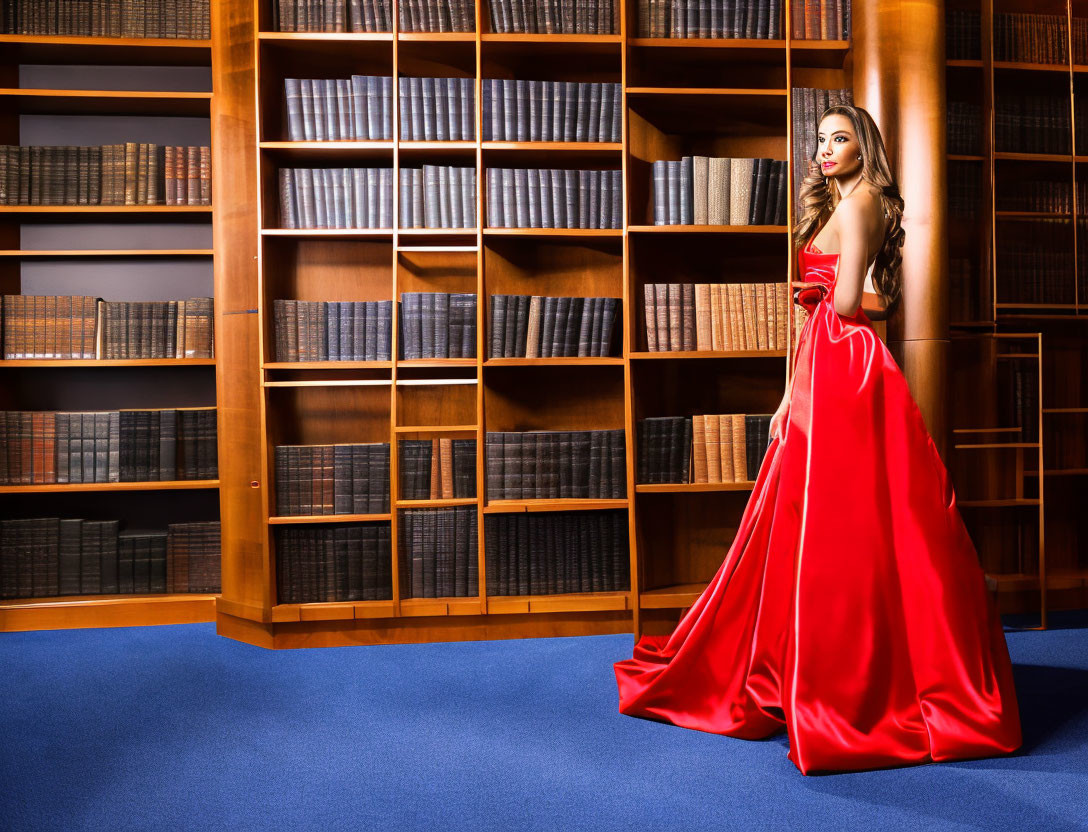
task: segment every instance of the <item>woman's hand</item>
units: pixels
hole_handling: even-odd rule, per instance
[[[780,439],[785,427],[785,422],[788,411],[788,404],[786,400],[783,401],[773,415],[770,421],[769,434],[769,438],[772,440],[776,438]]]

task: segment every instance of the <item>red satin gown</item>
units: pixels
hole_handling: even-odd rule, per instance
[[[1007,645],[974,548],[959,513],[949,476],[897,364],[861,309],[851,318],[837,313],[832,303],[839,255],[822,253],[808,245],[800,253],[801,280],[824,283],[831,290],[820,300],[815,289],[800,301],[812,312],[799,337],[792,394],[782,436],[771,441],[733,541],[716,575],[669,636],[642,636],[631,658],[615,663],[621,713],[744,739],[763,738],[786,729],[791,747],[787,756],[803,772],[853,770],[991,756],[1013,751],[1021,745],[1019,713]]]

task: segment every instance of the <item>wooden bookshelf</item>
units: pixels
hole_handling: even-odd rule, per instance
[[[1010,484],[1019,479],[1038,503],[1037,514],[1018,492],[1007,499],[995,497],[967,471],[957,471],[960,501],[1003,612],[1036,611],[1044,628],[1047,610],[1088,606],[1088,596],[1078,582],[1054,582],[1043,574],[1081,574],[1088,566],[1084,553],[1083,478],[1088,462],[1084,448],[1086,392],[1083,381],[1088,363],[1088,247],[1088,210],[1083,203],[1086,172],[1084,108],[1088,107],[1088,91],[1072,38],[1064,38],[1064,56],[1052,63],[1006,59],[996,35],[1004,13],[1058,15],[1070,32],[1076,19],[1088,17],[1088,5],[1081,0],[1056,0],[1038,5],[1014,0],[992,3],[955,0],[947,9],[977,13],[979,59],[950,58],[945,75],[949,108],[966,104],[979,109],[977,154],[948,154],[949,181],[958,178],[961,207],[950,205],[951,308],[953,353],[960,365],[951,367],[950,401],[962,426],[993,425],[1000,362],[1037,362],[1041,395],[1037,444],[1021,443],[1022,451],[1002,451],[994,444],[956,438],[956,458],[967,453],[994,483]],[[1066,145],[1063,152],[1038,152],[1001,143],[999,110],[1018,97],[1053,100],[1060,111]],[[1049,270],[1051,297],[1018,296],[1020,280],[1011,270],[1016,257],[1037,257],[1037,270]],[[1049,187],[1062,202],[1047,211],[1025,198],[1034,187]],[[1037,336],[1039,354],[1008,354],[1002,349],[1022,338],[1025,345]],[[972,377],[985,379],[986,395],[973,401],[962,395],[962,384],[973,384]],[[1017,540],[1025,563],[1017,564],[1009,553],[1010,541]],[[1038,461],[1024,468],[1019,457]]]
[[[169,141],[171,118],[180,118],[198,135],[202,118],[209,125],[213,97],[210,89],[177,90],[174,76],[201,78],[200,68],[212,69],[211,40],[23,35],[0,35],[0,144],[106,144],[127,141],[105,116],[122,116],[141,131],[143,116],[159,120],[162,137],[139,139],[160,144],[210,145],[210,128],[206,126],[200,141]],[[127,205],[0,205],[0,292],[7,294],[91,294],[111,300],[156,299],[164,270],[181,270],[185,283],[202,270],[211,296],[212,228],[213,209],[209,206]],[[216,359],[0,360],[4,410],[107,410],[215,405]],[[167,523],[218,519],[219,479],[141,482],[59,483],[0,486],[9,519],[50,516],[121,520],[121,530],[157,527],[164,531]],[[214,620],[216,595],[203,593],[84,595],[0,600],[0,631],[150,625]],[[141,67],[139,82],[117,82],[124,74],[113,67]],[[71,126],[61,130],[48,121],[53,116],[76,117]],[[112,270],[118,282],[106,290],[101,269]],[[79,117],[97,117],[86,131]],[[34,82],[41,74],[66,81]],[[124,90],[126,83],[150,88]]]
[[[850,87],[849,41],[637,39],[635,3],[620,3],[621,30],[615,35],[502,34],[490,32],[487,3],[477,4],[474,33],[407,33],[335,34],[273,32],[266,2],[217,7],[215,123],[231,128],[216,135],[216,163],[237,173],[216,197],[250,209],[216,219],[218,241],[236,251],[216,258],[217,284],[231,308],[257,311],[223,318],[220,391],[239,416],[220,438],[234,452],[221,469],[224,525],[224,592],[217,602],[218,631],[232,638],[272,647],[662,631],[692,602],[721,563],[754,483],[636,485],[636,422],[645,416],[726,412],[770,413],[789,379],[788,350],[647,352],[640,301],[643,284],[654,280],[791,282],[793,278],[792,207],[784,226],[654,226],[649,198],[650,161],[689,154],[790,159],[790,89],[795,86]],[[476,358],[364,362],[285,362],[275,360],[272,303],[278,299],[341,301],[397,300],[406,291],[474,292],[477,296]],[[394,167],[393,218],[399,217],[399,169],[428,163],[475,166],[478,228],[281,229],[276,184],[278,167],[335,166]],[[284,78],[341,78],[362,74],[474,78],[475,141],[401,141],[397,106],[391,141],[287,141]],[[517,596],[488,594],[484,520],[509,513],[626,510],[630,583],[623,591]],[[624,499],[487,499],[483,450],[488,431],[623,429],[627,449]],[[339,524],[366,519],[391,520],[392,599],[367,602],[278,603],[274,529],[292,525]],[[619,82],[623,96],[621,142],[483,141],[481,94],[488,77]],[[280,443],[390,442],[390,514],[285,516],[276,514],[273,448]],[[494,228],[486,226],[486,174],[489,167],[620,167],[624,180],[622,228]],[[489,297],[496,294],[611,296],[623,302],[610,355],[591,358],[489,358]],[[409,598],[398,563],[398,513],[405,508],[475,505],[478,527],[479,594],[471,597]],[[441,436],[476,438],[476,498],[402,500],[398,487],[397,440]],[[706,86],[706,79],[744,69],[737,87]],[[722,277],[721,260],[736,257],[735,277]],[[395,307],[393,350],[398,355],[399,313]]]

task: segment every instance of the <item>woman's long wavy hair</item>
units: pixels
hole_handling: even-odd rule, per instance
[[[826,116],[837,114],[847,117],[853,126],[861,150],[863,179],[881,189],[881,199],[885,216],[892,221],[876,258],[873,269],[873,283],[886,302],[889,310],[900,300],[902,288],[901,281],[902,247],[905,234],[902,224],[904,202],[890,168],[885,147],[879,130],[871,116],[865,109],[849,105],[835,105],[824,110],[817,124],[821,123]],[[793,240],[798,247],[804,246],[810,235],[827,221],[838,202],[834,197],[828,180],[822,173],[814,151],[800,189],[801,216],[795,226]]]

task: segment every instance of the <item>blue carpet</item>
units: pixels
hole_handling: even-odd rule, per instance
[[[382,830],[463,828],[477,830],[820,830],[869,829],[923,830],[1038,829],[1053,832],[1088,829],[1088,620],[1055,615],[1051,632],[1008,631],[1025,733],[1025,748],[1014,757],[804,778],[786,758],[785,736],[752,743],[619,715],[612,662],[631,655],[631,635],[267,652],[217,636],[211,624],[0,635],[0,827],[10,830]]]

